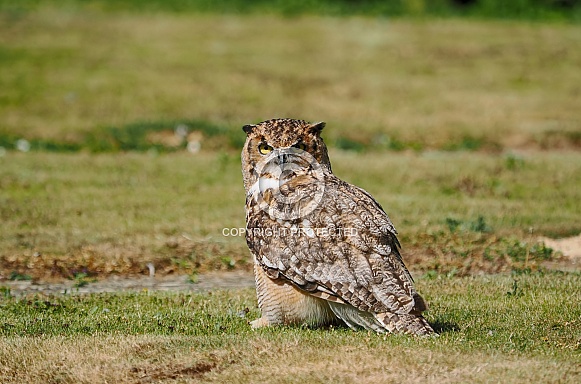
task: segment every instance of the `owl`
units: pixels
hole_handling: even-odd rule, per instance
[[[342,323],[354,329],[364,329],[382,333],[386,332],[425,335],[435,333],[421,313],[427,309],[425,301],[414,288],[413,280],[402,259],[395,228],[380,204],[366,191],[339,179],[333,174],[326,146],[321,137],[325,122],[312,123],[293,119],[273,119],[242,127],[247,136],[242,153],[242,169],[246,198],[246,240],[253,257],[257,296],[261,317],[250,323],[253,328],[282,324],[304,324],[318,326]]]

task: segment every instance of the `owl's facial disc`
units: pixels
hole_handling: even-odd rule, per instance
[[[254,170],[257,177],[251,186],[249,191],[252,197],[264,211],[268,212],[270,216],[287,220],[301,217],[316,209],[323,196],[325,184],[324,179],[324,172],[318,161],[308,152],[296,147],[281,147],[272,149],[268,155],[261,156],[255,164]]]

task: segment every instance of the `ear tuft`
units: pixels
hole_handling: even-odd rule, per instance
[[[250,134],[256,126],[257,125],[247,124],[249,125],[245,125],[242,127],[243,131],[247,134]]]
[[[320,133],[323,129],[325,127],[326,123],[321,121],[321,122],[314,123],[310,124],[309,129],[312,133]]]

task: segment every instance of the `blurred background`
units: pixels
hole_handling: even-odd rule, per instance
[[[158,274],[196,274],[211,270],[250,270],[251,261],[243,236],[223,236],[223,229],[244,227],[244,201],[239,154],[245,138],[240,126],[276,117],[290,117],[327,123],[323,136],[330,147],[334,171],[339,177],[365,188],[379,200],[400,232],[405,260],[420,273],[429,276],[529,270],[551,266],[578,268],[577,250],[561,252],[554,241],[576,237],[581,231],[581,4],[578,0],[401,0],[397,1],[313,0],[269,1],[147,0],[0,0],[0,280],[92,279],[112,275],[148,274],[152,264]]]

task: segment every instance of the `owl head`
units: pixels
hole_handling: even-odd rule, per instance
[[[302,120],[288,119],[272,119],[257,124],[245,125],[243,129],[247,136],[242,153],[242,168],[245,188],[247,192],[258,179],[261,167],[267,159],[272,159],[273,155],[281,154],[275,157],[277,161],[276,165],[280,165],[278,161],[282,162],[286,161],[293,162],[295,168],[313,167],[313,161],[324,171],[331,172],[331,166],[328,155],[327,148],[320,135],[325,125],[325,122],[311,123]],[[288,153],[304,154],[304,156],[287,156]]]

